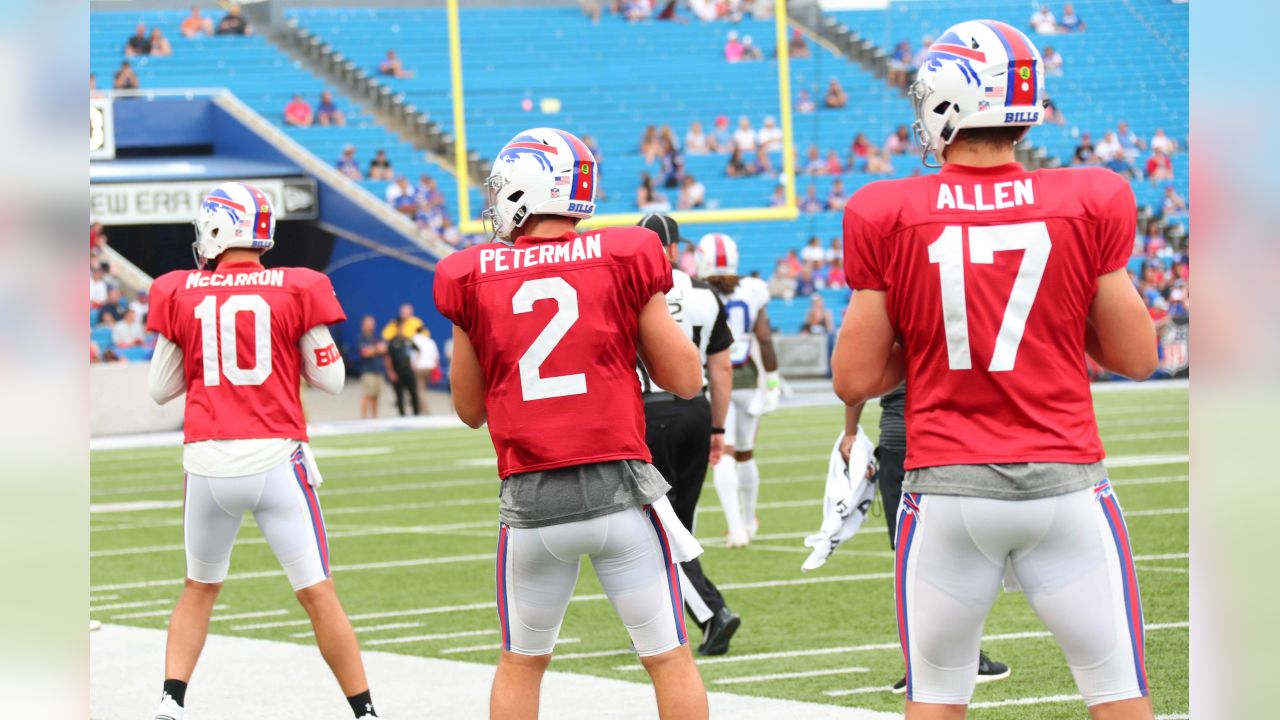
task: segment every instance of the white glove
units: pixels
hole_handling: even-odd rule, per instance
[[[781,379],[778,371],[773,371],[765,374],[765,386],[759,389],[748,407],[748,413],[754,416],[759,416],[770,413],[778,408],[781,395]]]

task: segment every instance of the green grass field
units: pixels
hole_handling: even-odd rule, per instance
[[[757,450],[761,468],[760,536],[749,549],[723,550],[724,523],[710,481],[704,491],[698,534],[707,547],[702,564],[744,621],[728,656],[699,662],[709,689],[891,711],[901,709],[902,699],[884,690],[901,674],[891,582],[892,559],[880,511],[818,571],[802,575],[803,536],[818,529],[828,453],[842,422],[842,409],[832,406],[783,409],[763,420]],[[313,442],[326,482],[320,492],[329,533],[335,581],[366,649],[492,663],[497,656],[498,626],[493,606],[497,483],[492,449],[485,431],[447,429],[320,437]],[[1186,388],[1098,393],[1096,403],[1113,479],[1130,527],[1145,606],[1149,679],[1157,715],[1185,716],[1188,706],[1188,421]],[[178,447],[92,453],[91,617],[105,622],[163,629],[185,571],[180,508],[182,473]],[[981,720],[1082,718],[1086,714],[1076,692],[1060,652],[1019,594],[1002,594],[987,622],[985,649],[1014,668],[1010,679],[978,686],[970,716]],[[216,633],[310,644],[309,625],[251,519],[245,522],[211,628]],[[632,680],[646,678],[586,562],[552,669]],[[871,437],[877,436],[878,408],[870,407],[862,421]],[[695,645],[701,634],[690,624]]]

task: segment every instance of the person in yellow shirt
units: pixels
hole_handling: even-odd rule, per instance
[[[423,321],[414,315],[414,307],[409,303],[403,303],[400,308],[398,324],[395,320],[389,322],[383,329],[382,336],[384,340],[389,341],[393,339],[399,334],[406,338],[411,339],[416,335],[423,326]]]

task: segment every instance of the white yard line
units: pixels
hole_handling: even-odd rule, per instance
[[[1189,508],[1163,508],[1129,511],[1127,510],[1123,512],[1124,517],[1128,518],[1135,517],[1161,516],[1168,515],[1189,514]]]
[[[1170,567],[1164,566],[1155,566],[1147,564],[1137,564],[1136,567],[1145,572],[1155,572],[1171,574],[1189,574],[1189,569],[1185,568]]]
[[[290,614],[288,609],[274,609],[272,610],[247,612],[230,614],[214,615],[209,619],[214,622],[277,616]]]
[[[400,644],[412,642],[459,638],[466,637],[482,636],[498,634],[498,629],[485,629],[481,630],[463,631],[448,633],[425,634],[410,636],[390,638],[382,638],[362,641],[361,645],[370,646]]]
[[[168,607],[157,610],[145,611],[114,615],[109,620],[116,621],[130,619],[138,619],[154,617],[161,617],[171,615],[173,611],[173,607]],[[214,604],[213,610],[225,610],[229,606],[221,604]]]
[[[1189,553],[1168,553],[1164,554],[1136,555],[1132,558],[1135,562],[1166,560],[1182,560],[1189,559]]]
[[[498,650],[502,648],[502,644],[484,644],[480,645],[446,648],[439,651],[443,654],[458,654],[462,653]],[[572,644],[581,642],[581,638],[573,637],[558,638],[555,645]]]
[[[187,692],[187,707],[200,717],[289,719],[338,717],[349,712],[335,693],[331,674],[313,645],[211,635],[201,656],[201,666],[214,669]],[[493,665],[365,650],[362,655],[371,686],[376,687],[378,710],[387,717],[473,718],[484,714],[494,673]],[[163,659],[166,636],[163,630],[108,625],[90,636],[90,716],[98,720],[121,720],[151,716],[155,712],[155,673]],[[623,720],[656,716],[652,686],[648,683],[615,680],[554,670],[547,672],[541,688],[541,716],[558,720]],[[711,692],[709,698],[711,716],[741,720],[777,720],[781,718],[821,718],[825,720],[895,720],[901,714],[821,704]],[[288,668],[288,683],[262,682],[263,678],[279,677],[281,667]]]
[[[496,520],[465,523],[453,523],[436,525],[400,526],[373,526],[356,530],[337,530],[333,524],[329,526],[328,539],[349,538],[401,534],[418,534],[455,533],[460,530],[488,528],[496,529],[497,525]],[[182,543],[91,551],[90,557],[108,557],[181,551],[185,548]],[[236,546],[265,544],[266,540],[262,536],[237,540]]]
[[[157,605],[172,604],[176,600],[169,598],[162,599],[127,602],[122,602],[97,606],[90,606],[90,613],[150,606]]]
[[[717,679],[712,682],[718,685],[756,683],[787,679],[791,679],[845,674],[870,672],[868,667],[848,667],[814,670],[776,673],[750,676],[745,676]]]
[[[892,685],[877,685],[856,688],[831,690],[823,691],[823,695],[830,697],[838,697],[863,694],[884,693],[888,693],[892,691]]]
[[[978,709],[1056,703],[1067,702],[1084,702],[1080,695],[1055,695],[1051,696],[1028,698],[1018,698],[995,701],[988,701],[972,703],[967,707],[971,709]]]
[[[632,648],[624,649],[586,652],[562,654],[556,654],[553,658],[557,661],[584,659],[627,655],[628,656],[635,656],[635,652]]]
[[[347,616],[351,621],[427,615],[480,610],[494,610],[496,600],[487,602],[389,611],[355,614]],[[308,619],[281,621],[234,626],[230,629],[234,631],[255,630],[262,630],[311,624]]]
[[[391,623],[369,626],[356,626],[352,629],[358,634],[393,629],[401,629],[422,627],[424,623],[416,622],[402,622],[400,623]],[[301,632],[289,633],[288,637],[295,638],[301,638],[314,637],[314,631],[305,631]]]

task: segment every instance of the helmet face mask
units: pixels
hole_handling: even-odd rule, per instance
[[[513,240],[512,234],[532,215],[552,215],[581,219],[594,215],[597,168],[593,154],[580,139],[568,132],[552,128],[534,128],[518,134],[502,148],[493,164],[493,169],[485,184],[487,207],[482,213],[482,221],[492,228],[492,238],[499,240]]]
[[[921,145],[922,163],[935,168],[942,164],[945,149],[962,129],[993,127],[1029,127],[1043,122],[1044,81],[1041,56],[1032,42],[1020,31],[1004,23],[991,20],[961,22],[946,31],[932,44],[909,91],[916,118],[913,128]]]
[[[244,183],[228,182],[216,186],[205,198],[194,222],[196,237],[192,247],[197,267],[203,270],[208,261],[215,259],[227,249],[236,248],[258,249],[264,252],[274,246],[275,215],[270,200],[260,189]]]

